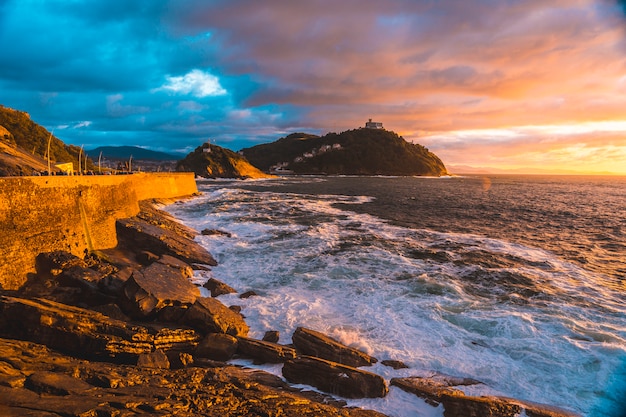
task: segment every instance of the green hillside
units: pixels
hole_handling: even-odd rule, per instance
[[[254,165],[263,170],[268,171],[278,166],[285,170],[300,174],[386,175],[419,175],[438,176],[447,174],[444,164],[437,156],[421,145],[409,143],[394,132],[382,129],[372,129],[362,128],[339,133],[330,133],[322,137],[300,133],[295,133],[269,144],[259,145],[241,150],[243,155]]]
[[[0,125],[11,135],[0,135],[0,139],[7,145],[19,148],[24,152],[43,159],[47,161],[47,152],[48,142],[51,133],[47,129],[31,120],[28,113],[16,110],[0,105]],[[50,159],[53,165],[56,163],[62,163],[73,162],[76,170],[79,166],[78,161],[79,155],[81,151],[79,147],[71,145],[67,145],[53,135],[50,144]],[[93,169],[93,163],[88,158],[87,169]]]
[[[216,145],[212,145],[205,143],[197,148],[183,159],[179,161],[176,167],[178,171],[194,172],[198,176],[206,178],[264,178],[269,176],[250,164],[245,158],[234,152]]]

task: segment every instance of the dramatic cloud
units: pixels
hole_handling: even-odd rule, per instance
[[[211,96],[219,96],[228,93],[221,86],[217,77],[211,74],[205,73],[199,70],[195,69],[183,76],[173,77],[170,76],[166,77],[167,81],[163,86],[153,91],[165,90],[181,94],[190,94],[199,98]]]
[[[28,111],[35,120],[50,128],[64,125],[62,139],[87,147],[102,144],[139,144],[157,149],[191,149],[208,138],[235,149],[274,139],[294,131],[322,133],[359,127],[371,116],[408,139],[425,144],[451,165],[528,168],[550,165],[562,170],[568,163],[582,170],[626,172],[626,112],[626,42],[624,1],[609,0],[447,1],[365,0],[287,2],[276,0],[221,0],[65,1],[9,0],[0,3],[0,48],[4,60],[0,70],[0,103]]]

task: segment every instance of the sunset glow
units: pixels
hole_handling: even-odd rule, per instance
[[[102,145],[142,145],[153,149],[186,152],[208,139],[233,150],[275,140],[295,131],[322,134],[361,127],[370,117],[409,140],[421,143],[440,156],[452,172],[476,169],[493,171],[626,174],[626,18],[620,1],[604,0],[499,2],[450,0],[438,2],[399,0],[348,0],[340,2],[226,1],[73,2],[71,7],[51,2],[9,0],[0,6],[0,46],[5,64],[0,67],[0,104],[29,112],[34,120],[51,129],[64,127],[61,139],[87,148]]]

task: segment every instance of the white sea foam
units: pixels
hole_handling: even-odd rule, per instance
[[[626,353],[626,319],[620,301],[590,285],[587,272],[543,250],[479,236],[429,232],[392,226],[372,216],[352,213],[332,206],[334,202],[361,204],[368,197],[309,196],[252,192],[234,188],[221,188],[221,183],[208,183],[202,197],[168,209],[198,231],[206,227],[227,230],[233,236],[202,236],[197,239],[217,258],[219,265],[210,272],[197,272],[195,279],[200,283],[213,276],[242,291],[253,289],[259,296],[241,300],[234,294],[219,297],[226,305],[241,304],[253,337],[261,338],[266,330],[280,330],[280,343],[290,343],[290,336],[299,325],[315,329],[382,359],[403,360],[411,369],[396,370],[376,364],[374,371],[387,379],[433,372],[477,379],[485,383],[471,394],[500,394],[563,407],[586,414],[604,394],[602,390]],[[349,404],[380,410],[392,416],[424,415],[441,416],[442,412],[393,387],[386,399],[353,401]]]

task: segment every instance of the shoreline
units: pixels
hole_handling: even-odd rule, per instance
[[[0,371],[0,402],[17,414],[34,409],[59,414],[69,406],[112,415],[122,409],[139,414],[177,415],[173,410],[200,415],[218,412],[227,415],[239,415],[244,409],[251,415],[274,415],[275,410],[282,409],[285,415],[326,415],[383,416],[373,411],[346,408],[343,400],[316,393],[296,391],[282,379],[264,372],[242,369],[226,362],[232,357],[245,357],[258,361],[286,363],[292,375],[286,378],[298,384],[323,385],[319,389],[348,398],[368,381],[366,396],[384,396],[388,390],[387,383],[361,370],[361,361],[348,366],[320,356],[320,350],[330,350],[342,358],[348,351],[360,358],[360,354],[325,336],[303,329],[304,339],[317,348],[280,345],[272,341],[248,339],[245,321],[236,308],[228,308],[213,297],[204,299],[189,281],[193,268],[202,269],[216,262],[193,238],[198,234],[158,208],[143,200],[138,215],[116,221],[118,244],[113,248],[94,251],[85,258],[57,251],[37,257],[37,271],[22,289],[2,292],[0,330],[0,346],[11,366]],[[447,416],[463,415],[471,409],[485,411],[506,406],[507,412],[524,409],[533,416],[575,416],[564,411],[508,399],[465,396],[446,383],[412,379],[393,383],[433,403],[444,403]],[[44,352],[31,362],[19,358],[25,350]],[[106,400],[94,405],[87,400],[96,390]],[[96,332],[71,332],[72,325],[100,329]],[[349,373],[352,383],[338,388],[337,381]],[[124,406],[111,399],[113,395],[128,398]],[[313,374],[318,374],[317,380],[299,380]],[[68,364],[53,371],[52,363]],[[151,380],[157,376],[162,380],[156,386]],[[167,395],[163,393],[163,384],[170,388]],[[19,318],[22,324],[19,328],[13,322]],[[174,201],[156,200],[161,203]]]

